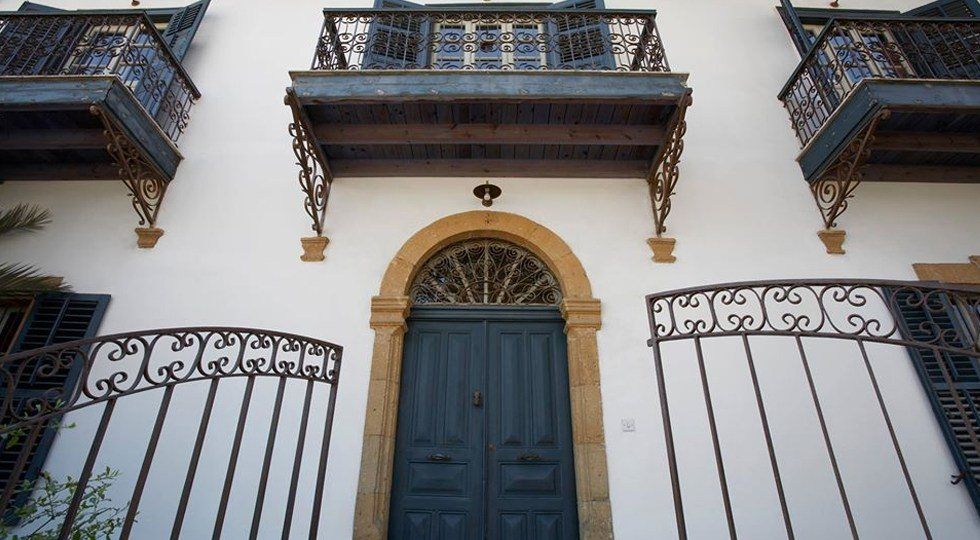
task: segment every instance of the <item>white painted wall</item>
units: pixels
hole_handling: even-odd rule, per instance
[[[321,1],[214,0],[185,64],[203,94],[180,146],[186,158],[169,190],[158,222],[167,232],[154,250],[137,250],[132,229],[136,219],[121,183],[8,183],[0,186],[0,205],[31,201],[51,209],[56,219],[44,232],[3,241],[1,259],[27,261],[63,277],[78,291],[113,295],[101,332],[188,325],[240,325],[296,332],[342,343],[346,350],[324,511],[330,539],[350,537],[373,332],[368,327],[369,301],[390,258],[412,233],[444,215],[481,208],[470,192],[477,180],[391,178],[342,180],[335,182],[325,229],[330,241],[323,264],[300,263],[299,237],[309,234],[286,127],[291,118],[282,101],[288,70],[307,68],[320,24]],[[678,241],[675,265],[654,265],[645,242],[653,228],[645,184],[632,180],[501,179],[503,194],[493,207],[537,220],[565,239],[581,260],[603,305],[600,357],[615,532],[620,539],[673,537],[673,511],[642,296],[650,292],[717,282],[788,277],[864,277],[913,279],[912,262],[959,262],[980,251],[980,185],[863,184],[840,225],[848,232],[846,256],[828,257],[815,234],[822,223],[794,158],[799,148],[776,95],[799,59],[770,0],[661,0],[657,2],[610,1],[610,8],[655,8],[670,62],[676,71],[689,72],[694,93],[681,177],[667,228]],[[865,405],[868,391],[846,392],[844,372],[827,367],[843,357],[823,348],[827,362],[818,373],[832,394],[827,407],[863,536],[870,538],[918,538],[914,517],[890,454]],[[722,362],[730,355],[721,343],[708,351],[711,376],[718,388],[719,416],[740,533],[745,538],[781,537],[781,525],[743,364]],[[904,365],[886,370],[883,385],[893,402],[915,478],[937,538],[977,538],[980,522],[964,491],[947,483],[953,466],[912,372]],[[818,440],[798,438],[789,416],[795,406],[812,421],[812,412],[800,399],[799,374],[783,378],[775,364],[762,381],[772,406],[776,444],[791,492],[790,504],[800,538],[844,537],[846,532]],[[696,375],[691,364],[678,361],[668,374],[680,449],[688,522],[692,537],[713,538],[725,533]],[[139,529],[148,538],[170,528],[145,501]],[[65,8],[127,8],[124,0],[47,1]],[[916,0],[850,0],[843,7],[910,8]],[[286,433],[295,433],[301,390],[290,386]],[[143,449],[116,444],[104,460],[114,466]],[[82,450],[62,441],[51,461],[57,465]],[[207,534],[207,520],[190,521],[188,537]],[[778,357],[777,346],[760,345],[761,363]],[[636,418],[636,433],[618,430],[623,417]],[[194,501],[217,497],[205,480]],[[157,405],[150,400],[141,426],[147,431]],[[198,418],[174,415],[191,434]],[[244,495],[238,504],[239,522],[253,504]],[[144,0],[143,8],[173,5],[172,0]],[[177,483],[179,474],[160,472],[160,481]],[[123,444],[132,434],[120,431],[109,438]],[[367,6],[366,2],[331,2],[329,6]],[[20,2],[6,0],[0,9],[15,9]],[[798,1],[801,6],[822,6],[826,2]],[[188,397],[179,405],[196,410]],[[150,496],[168,500],[159,488]],[[234,406],[220,412],[232,419]]]

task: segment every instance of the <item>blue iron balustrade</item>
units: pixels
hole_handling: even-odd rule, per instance
[[[653,72],[670,72],[656,24],[654,11],[483,9],[476,8],[456,9],[422,9],[366,9],[324,10],[324,22],[312,64],[312,70],[390,69],[401,70],[607,70]]]
[[[150,19],[142,11],[76,12],[64,13],[0,12],[0,76],[84,76],[115,75],[172,141],[176,142],[187,125],[190,108],[200,93]]]
[[[869,78],[935,80],[980,80],[980,19],[889,17],[866,17],[859,19],[834,19],[827,23],[778,96],[788,111],[799,142],[804,146],[825,126],[848,95],[864,80]]]

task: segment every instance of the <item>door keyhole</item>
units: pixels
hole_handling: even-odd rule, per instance
[[[481,407],[483,400],[482,392],[479,390],[474,390],[472,397],[472,403],[474,407]]]

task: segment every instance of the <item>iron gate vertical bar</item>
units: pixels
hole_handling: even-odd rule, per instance
[[[200,458],[201,452],[209,425],[217,390],[219,379],[213,378],[209,386],[209,390],[192,453],[185,479],[180,500],[171,535],[171,540],[177,540],[180,534]]]
[[[722,494],[729,534],[732,539],[736,539],[737,535],[723,461],[717,429],[714,411],[710,393],[700,336],[695,336],[694,340],[703,392],[704,399],[706,408],[719,481]]]
[[[832,467],[841,501],[843,505],[851,534],[855,540],[859,538],[855,522],[843,482],[835,452],[831,441],[820,401],[817,392],[810,367],[801,338],[797,333],[795,339],[800,355],[801,361],[821,430],[824,441]]]
[[[881,412],[886,425],[909,491],[925,535],[928,540],[933,539],[920,502],[915,489],[893,425],[881,392],[879,385],[864,344],[863,340],[856,339],[858,345]]]
[[[792,526],[776,457],[769,424],[750,346],[747,334],[743,332],[741,335],[745,351],[761,421],[767,446],[768,453],[782,513],[787,535],[790,540],[795,538]]]
[[[220,499],[218,512],[216,518],[212,538],[216,540],[220,539],[234,478],[246,423],[255,382],[255,375],[249,375],[244,392],[234,439]]]
[[[667,397],[662,357],[659,342],[656,338],[653,316],[651,310],[650,321],[654,359],[654,365],[656,374],[660,405],[664,430],[668,464],[674,502],[675,518],[679,539],[685,540],[687,536],[679,479],[674,441]]]
[[[120,539],[128,539],[137,515],[140,502],[152,462],[168,411],[174,389],[174,385],[168,385],[165,390],[151,434],[133,493],[131,497],[120,535]]]
[[[287,378],[284,376],[280,376],[274,408],[272,415],[266,447],[251,525],[250,540],[254,540],[258,537],[258,533],[271,464],[272,456],[274,450],[280,417],[283,397]]]
[[[308,424],[308,418],[310,410],[313,388],[313,380],[308,380],[307,382],[303,408],[294,459],[288,498],[284,520],[282,536],[282,540],[288,540],[291,527],[293,513],[295,505],[296,493],[302,461],[303,452]]]
[[[65,517],[59,535],[59,540],[67,540],[72,536],[71,532],[89,480],[106,433],[117,400],[113,398],[107,401],[97,430],[81,473],[78,480],[70,503],[65,513]]]
[[[311,516],[311,522],[309,538],[314,540],[318,537],[319,524],[323,495],[323,488],[324,484],[336,402],[341,363],[341,358],[338,353],[333,370],[333,379],[330,383],[331,385],[326,416],[324,423],[324,430],[322,439],[313,505]]]

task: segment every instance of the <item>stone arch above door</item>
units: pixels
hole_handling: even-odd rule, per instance
[[[354,537],[360,539],[386,539],[396,431],[397,412],[406,319],[411,306],[408,291],[417,272],[433,254],[450,245],[468,239],[487,238],[505,240],[525,248],[545,262],[560,282],[563,295],[560,307],[564,319],[568,344],[569,380],[580,537],[589,539],[613,538],[602,412],[596,333],[601,325],[599,300],[592,297],[591,285],[579,260],[564,241],[549,229],[525,217],[504,212],[472,211],[445,217],[416,232],[401,248],[390,263],[383,277],[379,295],[371,299],[371,326],[375,331],[355,514]]]

